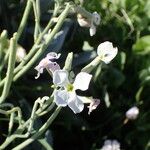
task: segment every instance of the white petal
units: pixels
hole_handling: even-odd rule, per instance
[[[101,24],[100,23],[100,19],[101,21],[100,15],[96,12],[95,12],[91,15],[93,15],[93,22],[97,25]]]
[[[59,58],[61,54],[58,54],[54,52],[51,52],[47,54],[46,57],[47,58],[50,60],[57,59]]]
[[[84,109],[84,105],[81,99],[77,96],[75,92],[70,92],[68,101],[68,105],[75,114],[78,113],[79,113]]]
[[[96,33],[96,29],[95,25],[92,24],[89,30],[90,32],[90,36],[94,36]]]
[[[110,62],[117,54],[118,50],[118,48],[114,48],[111,42],[107,41],[103,43],[102,43],[98,46],[97,53],[101,58],[101,60],[105,62],[106,64]]]
[[[88,107],[89,109],[88,114],[90,115],[91,112],[96,109],[99,104],[100,104],[100,100],[98,99],[93,99]]]
[[[85,18],[80,14],[77,15],[77,20],[80,26],[83,27],[90,27],[91,23],[91,21],[90,21]]]
[[[90,81],[92,77],[93,76],[85,72],[80,72],[76,77],[73,85],[76,91],[76,89],[79,89],[83,91],[87,90],[89,86]]]
[[[131,120],[135,120],[138,116],[139,115],[139,111],[138,107],[135,106],[131,108],[126,112],[126,117]]]
[[[63,87],[65,86],[69,83],[68,78],[68,72],[64,70],[56,70],[55,72],[54,70],[53,77],[53,83],[58,86]]]
[[[54,101],[58,106],[62,106],[63,107],[67,106],[67,101],[69,97],[67,91],[65,90],[57,90],[55,91],[54,92]]]

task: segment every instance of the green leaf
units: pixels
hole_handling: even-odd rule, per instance
[[[134,53],[139,54],[145,55],[146,54],[150,54],[150,35],[145,35],[147,36],[144,36],[137,40],[135,44],[134,44],[132,48]]]

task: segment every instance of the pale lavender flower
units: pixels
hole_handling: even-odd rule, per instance
[[[120,143],[116,140],[105,140],[104,144],[101,150],[120,150]]]
[[[54,102],[59,106],[60,106],[64,107],[68,105],[73,112],[75,113],[79,113],[84,109],[84,105],[83,100],[84,102],[84,97],[80,96],[79,97],[76,93],[76,89],[77,91],[78,89],[84,91],[88,89],[90,81],[92,77],[93,76],[85,72],[81,72],[78,74],[77,75],[73,84],[71,83],[70,82],[68,78],[68,72],[65,70],[56,70],[53,75],[53,81],[54,85],[58,88],[54,91]]]
[[[139,111],[138,107],[135,106],[131,108],[126,112],[126,118],[130,120],[134,120],[137,119],[138,115],[139,115]]]
[[[40,77],[40,74],[42,74],[44,69],[46,69],[51,72],[53,73],[55,70],[59,70],[60,68],[60,66],[55,62],[54,61],[54,60],[59,58],[60,56],[61,55],[54,52],[51,52],[47,54],[45,58],[43,58],[40,62],[35,68],[38,72],[37,76],[34,78],[36,79]]]
[[[93,99],[88,107],[89,109],[88,114],[90,115],[91,112],[96,109],[99,104],[100,104],[100,100],[98,99]]]

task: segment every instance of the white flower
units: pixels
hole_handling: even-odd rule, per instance
[[[102,150],[120,150],[120,143],[116,140],[105,140],[104,144],[102,148]]]
[[[60,56],[61,55],[54,52],[49,52],[51,53],[48,53],[46,57],[41,60],[40,62],[35,68],[38,72],[37,77],[36,75],[35,79],[39,78],[40,74],[44,72],[43,71],[45,68],[49,70],[49,71],[53,73],[55,70],[59,70],[60,68],[60,66],[55,62],[53,62],[54,60],[59,58]]]
[[[100,15],[96,12],[95,11],[92,15],[92,16],[90,20],[85,18],[80,14],[77,15],[77,20],[80,26],[83,27],[89,27],[90,29],[89,28],[90,36],[92,36],[96,34],[96,25],[97,27],[100,23]]]
[[[97,49],[97,53],[102,61],[103,61],[107,64],[116,56],[118,52],[118,48],[116,47],[114,48],[111,42],[107,41],[105,42],[100,44]]]
[[[100,100],[98,99],[93,99],[88,107],[89,109],[88,114],[90,115],[91,112],[96,109],[99,104],[100,104]]]
[[[135,106],[131,108],[126,112],[126,118],[130,120],[134,120],[138,117],[139,113],[139,109]]]
[[[58,89],[54,91],[54,102],[59,106],[60,106],[64,107],[68,105],[74,113],[79,113],[83,110],[84,106],[83,100],[84,98],[82,100],[82,96],[78,96],[76,93],[77,88],[78,89],[84,91],[88,89],[90,81],[92,77],[93,76],[89,74],[84,72],[80,72],[79,75],[78,73],[73,84],[70,83],[68,77],[68,72],[64,70],[56,70],[53,74],[53,82],[54,84]]]

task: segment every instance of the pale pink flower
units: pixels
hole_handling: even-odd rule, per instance
[[[54,60],[59,58],[60,56],[61,55],[54,52],[51,52],[47,54],[45,58],[43,58],[40,62],[35,68],[38,72],[37,76],[34,78],[36,79],[40,77],[40,74],[42,74],[44,69],[46,69],[51,72],[53,73],[55,70],[59,70],[60,68],[59,64],[57,64]]]
[[[88,107],[89,109],[88,114],[90,115],[91,112],[97,108],[100,103],[100,100],[98,99],[93,99]]]

